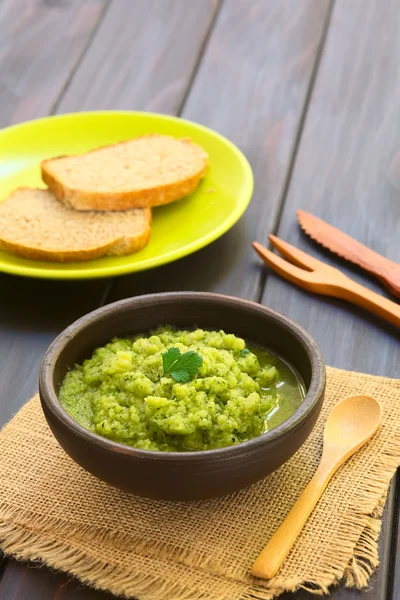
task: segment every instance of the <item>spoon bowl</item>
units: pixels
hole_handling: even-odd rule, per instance
[[[382,411],[381,404],[371,396],[361,395],[346,398],[340,401],[333,409],[330,413],[325,425],[324,436],[324,449],[328,447],[332,450],[334,446],[337,452],[342,451],[346,457],[344,460],[350,456],[349,451],[354,452],[364,444],[376,431],[381,423],[382,415]]]

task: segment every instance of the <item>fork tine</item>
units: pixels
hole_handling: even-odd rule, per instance
[[[312,273],[296,266],[266,248],[257,242],[252,242],[253,247],[265,263],[273,270],[293,283],[301,285],[305,283],[310,283],[312,280]]]
[[[286,258],[293,262],[293,263],[310,271],[319,270],[325,266],[322,262],[300,250],[292,245],[271,234],[268,237],[272,245]]]

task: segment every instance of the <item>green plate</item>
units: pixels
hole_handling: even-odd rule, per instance
[[[40,177],[40,163],[43,159],[64,154],[82,153],[93,148],[153,132],[181,137],[187,136],[204,148],[209,156],[209,167],[206,175],[197,189],[191,196],[163,207],[153,209],[153,223],[151,239],[147,247],[137,253],[121,257],[109,257],[78,263],[59,263],[28,260],[0,251],[0,271],[31,277],[62,279],[78,279],[114,276],[152,268],[181,258],[209,244],[231,228],[244,212],[250,200],[253,189],[253,178],[251,168],[246,158],[230,141],[206,127],[181,119],[159,114],[116,111],[77,113],[49,117],[24,123],[0,131],[0,202],[17,186],[45,187]]]

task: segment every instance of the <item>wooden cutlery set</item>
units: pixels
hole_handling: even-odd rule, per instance
[[[253,242],[253,247],[266,264],[281,276],[302,288],[320,294],[343,299],[363,308],[394,325],[400,328],[400,305],[384,297],[357,283],[339,270],[321,261],[316,259],[273,235],[269,235],[270,244],[279,251],[282,257],[261,245],[257,242]],[[400,299],[400,265],[391,261],[320,219],[302,210],[298,210],[297,214],[299,223],[304,232],[309,235],[312,239],[339,256],[359,266],[379,279],[392,295]]]

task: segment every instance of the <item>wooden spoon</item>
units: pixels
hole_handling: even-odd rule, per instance
[[[257,558],[251,570],[252,575],[269,580],[277,573],[330,480],[339,467],[364,444],[368,441],[380,426],[382,415],[382,408],[378,401],[369,396],[360,395],[346,398],[340,401],[332,410],[325,425],[322,457],[317,471],[281,525]]]

